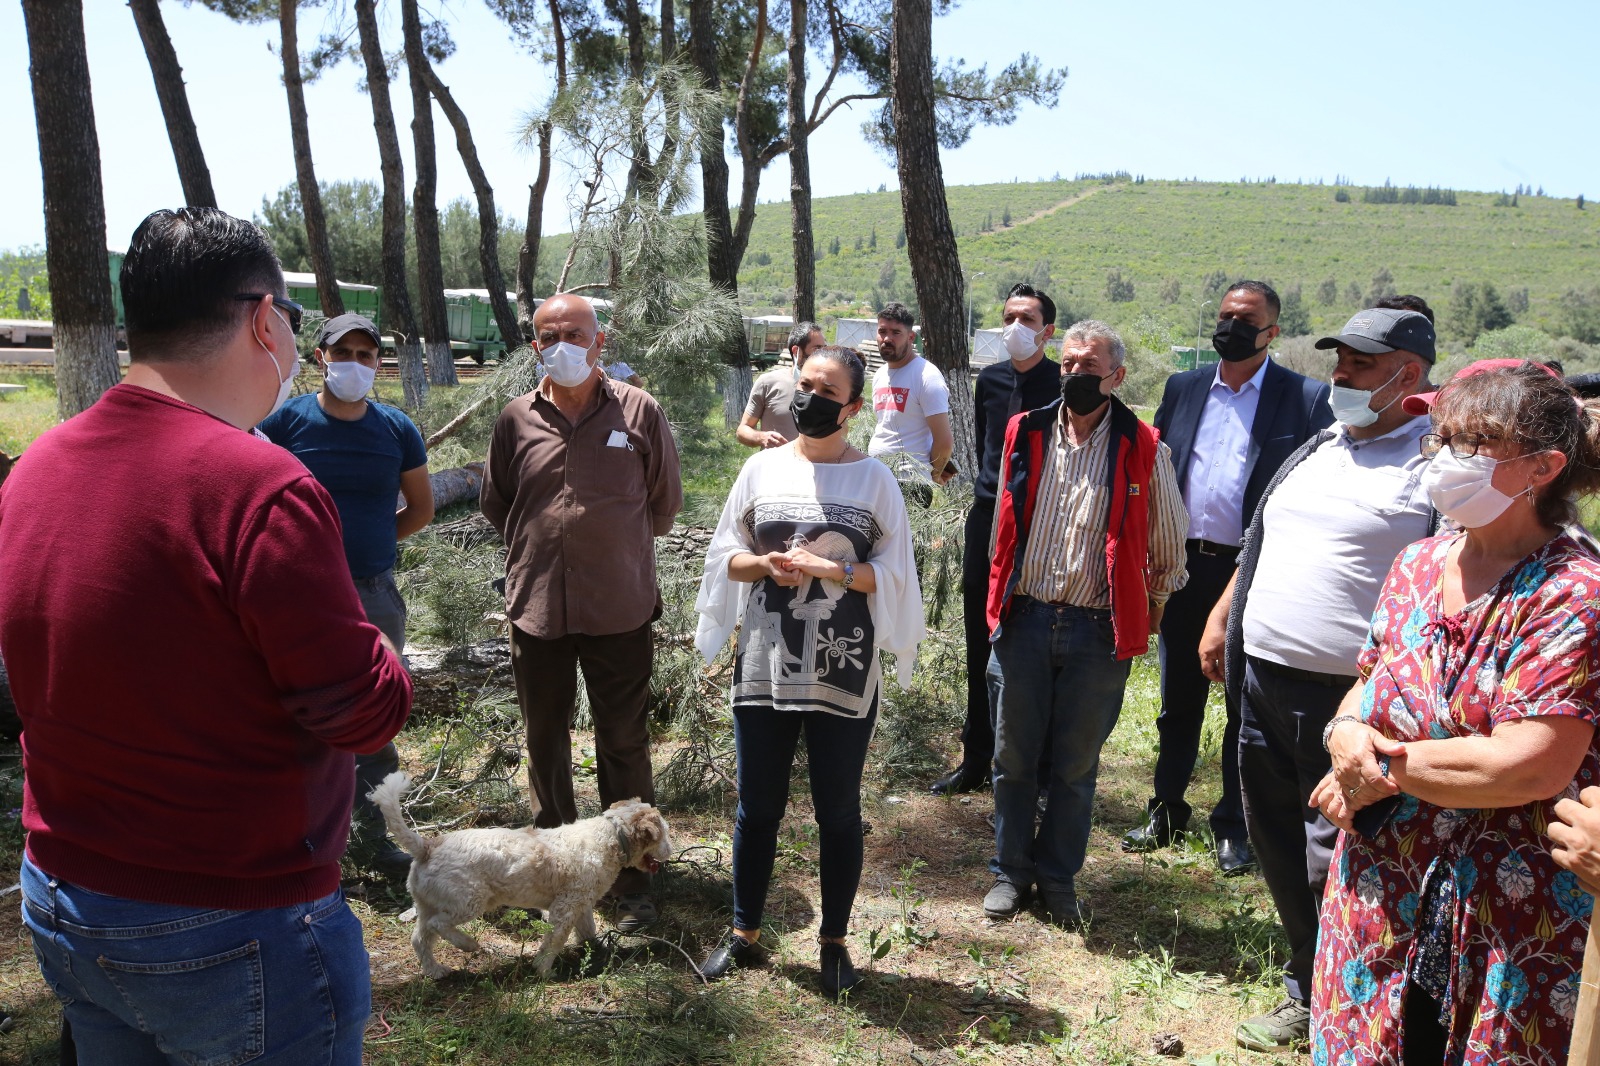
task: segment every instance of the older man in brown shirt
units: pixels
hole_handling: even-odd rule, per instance
[[[609,378],[597,368],[605,337],[586,298],[564,294],[547,299],[535,313],[536,344],[547,371],[536,390],[507,404],[494,427],[481,496],[481,510],[505,540],[507,615],[512,627],[512,668],[529,744],[529,783],[539,808],[534,824],[549,828],[577,820],[569,733],[576,699],[576,670],[581,664],[594,725],[598,783],[602,808],[631,796],[654,801],[646,708],[653,657],[651,624],[660,612],[652,539],[668,532],[682,503],[679,460],[665,415],[656,401],[641,389]],[[646,873],[629,868],[614,883],[619,929],[625,932],[647,925],[657,916]]]

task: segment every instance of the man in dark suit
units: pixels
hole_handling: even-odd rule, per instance
[[[1267,283],[1242,280],[1231,287],[1221,302],[1213,340],[1220,362],[1169,377],[1154,423],[1168,447],[1189,514],[1187,553],[1189,581],[1167,604],[1158,647],[1161,671],[1162,705],[1157,724],[1160,746],[1146,823],[1123,838],[1124,851],[1145,851],[1163,847],[1188,827],[1191,809],[1183,798],[1195,766],[1210,684],[1201,671],[1197,652],[1208,614],[1231,578],[1243,533],[1275,471],[1298,446],[1332,421],[1328,385],[1286,370],[1271,360],[1267,349],[1278,334],[1279,297]],[[1244,818],[1238,768],[1239,708],[1229,700],[1222,749],[1223,793],[1210,818],[1219,866],[1225,874],[1239,873],[1253,864]]]

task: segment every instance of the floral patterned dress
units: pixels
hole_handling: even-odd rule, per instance
[[[1447,1063],[1560,1065],[1566,1062],[1593,899],[1573,875],[1554,864],[1544,832],[1554,800],[1498,809],[1445,809],[1402,793],[1392,815],[1371,838],[1341,832],[1324,899],[1313,981],[1311,1034],[1314,1066],[1400,1064],[1402,1010],[1407,981],[1417,980],[1442,1003],[1451,1043]],[[1454,615],[1441,614],[1444,562],[1459,533],[1419,541],[1402,552],[1388,576],[1359,665],[1366,682],[1360,717],[1386,736],[1403,741],[1486,735],[1500,722],[1529,717],[1574,716],[1594,723],[1600,716],[1600,563],[1568,535],[1558,535],[1507,573],[1489,591]],[[1567,795],[1600,781],[1600,749],[1593,740]]]

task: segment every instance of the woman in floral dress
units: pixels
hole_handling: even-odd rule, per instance
[[[864,364],[851,348],[823,347],[802,362],[792,408],[800,437],[786,445],[757,452],[742,467],[712,539],[698,601],[697,647],[709,663],[739,624],[732,692],[739,803],[733,838],[734,927],[698,970],[709,981],[754,962],[798,738],[804,732],[820,849],[820,984],[832,998],[850,990],[858,981],[844,942],[863,863],[860,791],[867,749],[876,723],[880,693],[879,647],[894,653],[900,682],[907,684],[925,629],[908,518],[899,485],[887,466],[850,446],[844,426],[862,407]]]
[[[1311,799],[1341,830],[1322,912],[1313,985],[1312,1053],[1314,1066],[1565,1063],[1592,900],[1574,875],[1552,861],[1546,830],[1555,800],[1600,781],[1595,731],[1600,705],[1600,562],[1561,529],[1574,515],[1571,500],[1600,486],[1600,430],[1594,416],[1545,368],[1526,363],[1514,368],[1469,369],[1430,396],[1436,432],[1422,438],[1424,453],[1434,455],[1424,477],[1434,505],[1462,529],[1412,544],[1390,571],[1359,666],[1362,678],[1325,735],[1334,765]]]

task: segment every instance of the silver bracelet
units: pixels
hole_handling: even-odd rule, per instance
[[[1359,723],[1361,719],[1352,715],[1339,715],[1330,720],[1323,730],[1322,737],[1322,746],[1325,752],[1330,752],[1329,745],[1332,733],[1339,723],[1346,722],[1355,722]]]

